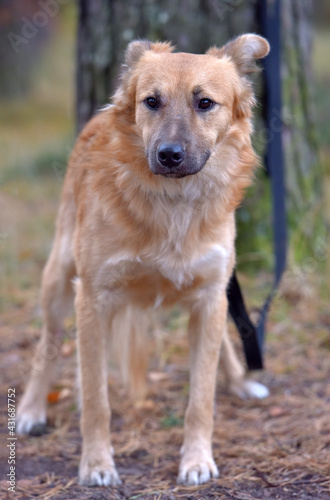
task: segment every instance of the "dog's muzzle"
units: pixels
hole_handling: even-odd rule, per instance
[[[171,170],[175,170],[181,164],[184,159],[185,155],[185,151],[181,145],[177,143],[164,143],[159,145],[157,152],[157,161],[163,166]]]
[[[193,152],[183,144],[178,142],[160,142],[155,148],[151,147],[146,153],[151,171],[155,174],[171,178],[180,178],[198,173],[204,166],[210,155],[209,151],[203,151],[203,155],[197,152]]]

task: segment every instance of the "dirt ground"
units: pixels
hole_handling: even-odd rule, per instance
[[[9,458],[8,389],[14,389],[18,401],[27,380],[31,359],[40,331],[39,282],[43,265],[49,251],[60,187],[50,176],[27,183],[24,179],[7,183],[0,197],[0,493],[0,499],[83,500],[110,500],[235,499],[330,500],[330,320],[329,299],[330,277],[325,268],[324,262],[329,246],[326,241],[322,247],[324,251],[308,258],[299,266],[289,267],[282,289],[273,303],[269,319],[265,355],[266,371],[250,375],[268,386],[272,395],[264,401],[241,401],[225,393],[220,369],[215,411],[214,456],[220,471],[220,478],[198,488],[187,488],[176,486],[176,479],[182,435],[182,423],[188,395],[188,356],[185,329],[187,317],[175,310],[166,321],[162,318],[153,342],[153,354],[149,373],[147,401],[141,407],[135,407],[124,392],[114,365],[110,363],[109,390],[113,413],[111,428],[116,462],[123,484],[117,488],[85,488],[78,485],[77,474],[81,445],[75,383],[76,363],[74,320],[70,318],[66,324],[66,336],[54,385],[49,395],[47,434],[37,437],[19,437],[15,442],[15,494],[8,491]],[[241,275],[242,286],[250,308],[260,304],[266,295],[265,284],[270,283],[271,277],[272,276]],[[240,342],[235,331],[231,328],[236,345],[240,349]]]
[[[9,471],[8,457],[7,400],[8,388],[15,388],[18,399],[26,381],[32,353],[38,337],[40,324],[39,311],[34,307],[36,294],[27,287],[11,306],[3,312],[0,327],[1,336],[0,367],[1,378],[0,393],[1,402],[0,493],[2,499],[94,499],[161,500],[184,499],[296,499],[303,500],[330,499],[330,315],[323,281],[318,279],[304,292],[284,292],[276,299],[270,316],[266,349],[266,371],[252,375],[267,385],[272,393],[266,400],[241,401],[224,393],[220,370],[215,412],[214,455],[220,471],[220,478],[200,487],[187,488],[176,485],[179,451],[182,438],[182,423],[188,392],[187,347],[184,331],[186,316],[174,313],[158,333],[149,375],[147,400],[141,407],[134,407],[124,393],[114,367],[110,365],[109,390],[113,411],[112,432],[116,463],[123,483],[119,488],[87,488],[77,485],[77,472],[81,443],[75,392],[75,354],[74,329],[71,319],[67,325],[67,337],[62,349],[60,366],[53,390],[50,394],[47,434],[37,437],[19,437],[16,442],[16,493],[8,492],[7,475]],[[242,277],[245,291],[259,284],[254,279]]]

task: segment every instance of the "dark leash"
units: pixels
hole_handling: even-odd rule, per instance
[[[281,54],[280,31],[280,0],[271,1],[265,0],[259,0],[259,10],[261,33],[270,43],[271,51],[264,61],[265,107],[265,121],[268,133],[268,138],[265,159],[266,171],[270,178],[272,197],[272,223],[273,229],[275,265],[273,286],[261,309],[257,324],[253,323],[248,315],[238,280],[234,271],[227,288],[227,295],[229,303],[229,312],[240,334],[249,371],[263,368],[263,350],[267,315],[270,305],[280,281],[286,265],[287,233],[285,199],[285,171],[282,138],[281,101],[281,79],[280,72]]]

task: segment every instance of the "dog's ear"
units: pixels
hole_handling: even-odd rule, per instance
[[[125,54],[125,64],[129,67],[131,67],[135,65],[145,51],[150,50],[151,50],[151,42],[147,40],[135,40],[130,43],[127,48]]]
[[[233,62],[241,78],[235,87],[235,92],[233,110],[233,118],[237,119],[251,116],[251,109],[255,102],[252,86],[252,82],[246,76],[258,70],[255,60],[266,56],[270,49],[267,40],[260,36],[253,34],[248,34],[240,36],[229,42],[220,49],[215,47],[211,48],[207,53],[220,59],[226,58]]]
[[[221,58],[226,56],[231,58],[238,70],[238,71],[242,76],[256,71],[257,67],[254,60],[265,57],[269,53],[270,47],[266,39],[258,35],[252,34],[246,34],[240,36],[229,42],[226,45],[219,49],[215,47],[208,50],[207,54]]]
[[[146,51],[151,51],[160,53],[163,52],[171,52],[175,49],[170,43],[166,42],[151,42],[147,40],[137,40],[131,42],[128,46],[125,53],[125,63],[128,68],[132,68]]]
[[[133,123],[135,118],[135,96],[137,77],[136,66],[140,59],[146,52],[150,51],[158,53],[171,52],[175,49],[170,43],[164,42],[151,42],[147,40],[135,40],[130,43],[127,48],[125,54],[125,62],[121,69],[120,79],[120,83],[113,97],[113,101],[121,117],[122,121],[125,117],[131,123]]]

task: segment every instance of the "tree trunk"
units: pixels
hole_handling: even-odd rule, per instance
[[[137,38],[143,38],[153,40],[168,40],[173,42],[178,50],[201,53],[213,45],[221,45],[236,34],[245,31],[256,31],[255,12],[256,0],[243,1],[239,0],[224,1],[220,0],[132,0],[125,2],[121,0],[79,0],[78,58],[77,73],[77,127],[79,131],[88,119],[102,106],[108,102],[115,85],[124,50],[129,42]]]
[[[91,118],[98,108],[108,102],[110,94],[111,71],[115,65],[114,56],[112,2],[111,0],[79,0],[79,7],[78,43],[77,62],[77,104],[76,108],[77,114],[77,128],[79,132],[86,122]]]
[[[44,46],[52,32],[54,23],[53,16],[51,16],[42,8],[37,0],[26,0],[23,2],[16,1],[0,0],[0,98],[4,99],[21,97],[28,92],[33,76],[36,64],[39,60]]]
[[[172,41],[179,50],[201,53],[213,45],[221,45],[234,36],[244,32],[259,31],[257,11],[260,0],[161,0],[132,0],[125,2],[118,0],[80,0],[77,81],[77,129],[81,129],[85,122],[102,106],[107,103],[116,83],[116,78],[126,45],[135,38]],[[287,199],[288,219],[292,228],[291,235],[296,256],[302,248],[306,252],[306,245],[302,245],[301,235],[309,245],[315,238],[320,202],[321,173],[317,161],[317,141],[314,122],[311,89],[311,42],[312,38],[311,17],[312,0],[282,0],[283,86],[284,145],[286,162]],[[268,180],[264,171],[259,168],[258,179],[249,192],[246,200],[237,215],[238,227],[238,248],[239,262],[257,262],[259,268],[272,263],[271,199]],[[262,157],[266,144],[263,121],[257,111],[254,140],[256,148]],[[258,101],[262,100],[260,80],[256,86]]]

